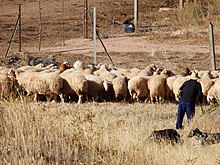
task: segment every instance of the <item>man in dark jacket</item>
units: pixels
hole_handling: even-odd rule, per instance
[[[178,106],[178,115],[176,123],[176,129],[181,129],[183,128],[182,124],[185,113],[186,113],[188,121],[188,124],[192,118],[195,114],[195,105],[197,97],[198,97],[201,106],[203,97],[201,85],[197,80],[199,78],[197,74],[198,73],[193,72],[190,77],[190,80],[186,81],[181,87],[180,90],[182,94],[181,95]],[[201,108],[202,112],[203,111],[202,109],[202,105]]]

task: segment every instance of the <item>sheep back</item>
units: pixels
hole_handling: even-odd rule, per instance
[[[128,82],[128,88],[130,95],[134,101],[135,100],[140,101],[141,96],[142,97],[145,97],[147,99],[149,95],[149,92],[147,84],[148,78],[144,77],[135,76],[131,78]]]
[[[124,77],[118,77],[114,79],[113,82],[112,82],[115,95],[116,101],[119,101],[124,99],[124,101],[127,97],[128,87],[127,89],[126,78]]]
[[[160,75],[154,75],[150,77],[148,81],[148,86],[150,93],[150,98],[152,102],[153,100],[153,98],[157,96],[158,97],[162,100],[160,101],[164,101],[166,96],[166,79],[164,78]]]

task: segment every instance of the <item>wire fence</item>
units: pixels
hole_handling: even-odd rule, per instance
[[[22,47],[34,47],[38,52],[41,48],[48,47],[64,46],[67,41],[73,38],[83,38],[84,7],[83,1],[55,0],[57,1],[47,0],[32,0],[28,1],[20,1],[22,4]],[[134,17],[134,0],[107,1],[95,0],[89,0],[88,11],[88,38],[93,39],[93,7],[97,7],[97,27],[101,38],[118,37],[132,35],[125,33],[123,22]],[[140,32],[142,36],[145,35],[152,31],[161,31],[164,33],[169,33],[168,29],[172,28],[173,10],[164,12],[159,12],[158,6],[164,6],[161,0],[160,5],[152,1],[140,1],[139,11],[138,27],[136,27],[136,32]],[[18,4],[16,4],[12,1],[3,0],[0,6],[1,11],[0,16],[0,28],[1,32],[0,39],[0,51],[5,53],[9,41],[16,23],[16,19],[18,14]],[[13,41],[13,49],[18,51],[18,34],[15,34]],[[201,34],[207,31],[205,28]],[[174,6],[175,2],[170,6]]]
[[[49,46],[65,45],[65,40],[68,40],[72,38],[79,38],[83,37],[83,19],[84,9],[83,2],[59,0],[57,1],[32,0],[34,1],[22,1],[22,42],[23,46],[33,46],[40,49],[40,47]],[[127,35],[125,32],[123,24],[124,21],[133,17],[133,1],[108,2],[104,5],[101,1],[97,8],[97,28],[99,29],[101,36],[105,38],[112,37],[123,36]],[[3,15],[1,16],[1,20],[2,24],[0,26],[1,30],[5,33],[4,37],[0,37],[3,41],[7,41],[12,29],[14,28],[15,23],[15,19],[12,19],[17,17],[17,11],[18,7],[15,3],[8,1],[3,1],[1,7],[3,10]],[[144,7],[148,4],[142,4],[139,10],[139,31],[145,32],[166,26],[166,23],[153,19],[150,19],[151,16],[147,14]],[[91,1],[88,10],[88,38],[92,38],[93,34],[92,20],[93,18],[93,6],[97,5],[95,1]],[[14,42],[17,43],[18,42],[18,38],[15,36]]]

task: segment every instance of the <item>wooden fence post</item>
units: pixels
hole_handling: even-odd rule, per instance
[[[96,9],[94,6],[94,10],[93,13],[94,11],[93,16],[93,29],[94,27],[93,32],[94,46],[94,65],[95,67],[97,63],[96,58],[96,54],[97,54],[96,50],[97,52],[96,47]]]
[[[21,52],[21,41],[22,43],[21,39],[22,41],[21,36],[21,5],[23,4],[19,4],[19,52]]]
[[[84,39],[88,39],[88,4],[87,0],[84,0],[84,21],[83,25]]]
[[[64,0],[62,0],[62,38],[63,46],[65,46],[65,41],[64,28]]]
[[[39,31],[39,48],[38,46],[40,52],[41,47],[42,35],[42,22],[41,9],[41,0],[39,0],[39,20],[40,18],[39,22],[40,20]]]
[[[16,32],[18,26],[20,21],[20,19],[19,14],[16,22],[15,27],[14,29],[11,37],[9,43],[5,56],[5,59],[7,57],[11,47],[12,43],[12,41]]]
[[[215,54],[215,49],[214,40],[213,25],[210,21],[209,26],[209,42],[210,54],[211,70],[216,70]]]

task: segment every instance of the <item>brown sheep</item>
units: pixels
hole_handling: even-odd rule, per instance
[[[91,100],[99,101],[103,101],[104,100],[103,95],[104,91],[105,91],[103,83],[104,83],[104,79],[98,76],[93,75],[89,74],[85,74],[85,78],[87,79],[88,83],[88,98]]]
[[[1,82],[2,87],[1,94],[1,99],[10,99],[10,98],[14,99],[18,97],[19,95],[20,97],[20,85],[19,85],[17,80],[16,77],[14,69],[11,69],[5,77],[6,78],[2,79],[2,84]]]

